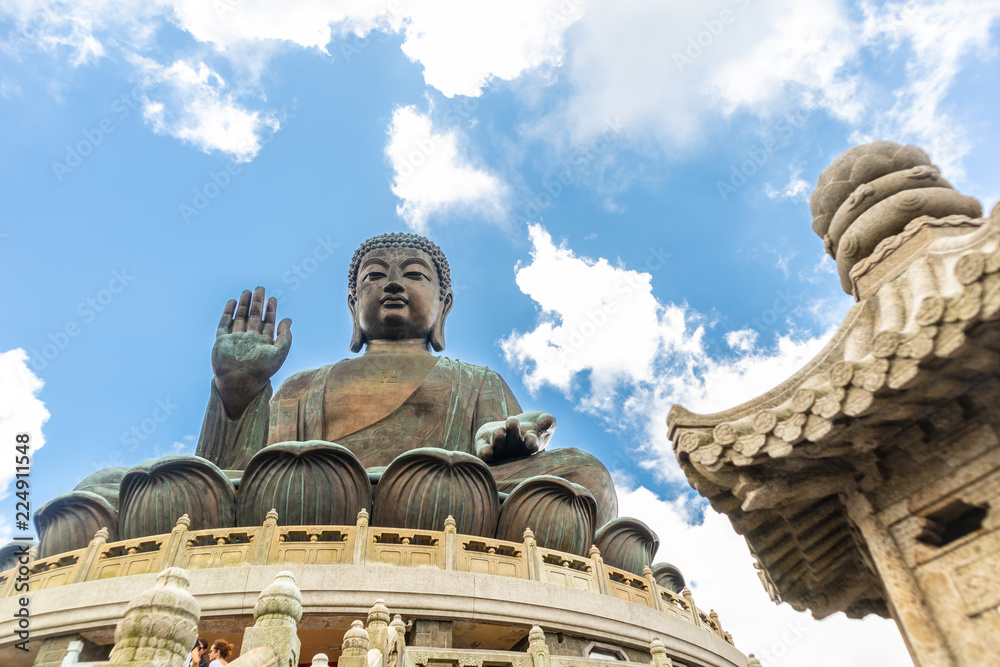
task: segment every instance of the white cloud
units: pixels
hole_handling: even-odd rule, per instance
[[[404,34],[402,50],[410,59],[422,65],[426,82],[446,95],[477,95],[491,78],[511,80],[530,70],[560,65],[564,54],[563,36],[567,28],[583,15],[587,0],[514,0],[504,3],[473,3],[454,0],[351,0],[333,3],[322,0],[300,0],[279,4],[265,0],[154,0],[150,2],[113,2],[109,0],[84,0],[56,8],[43,0],[16,3],[0,0],[0,10],[35,30],[42,39],[32,40],[35,47],[52,48],[59,45],[71,47],[78,65],[102,56],[105,43],[111,44],[122,38],[135,45],[150,37],[150,27],[170,21],[202,43],[210,44],[219,52],[252,58],[248,43],[264,49],[282,43],[325,52],[331,40],[378,31]]]
[[[789,182],[780,190],[776,189],[769,184],[765,188],[765,193],[771,200],[790,200],[802,202],[808,201],[812,191],[812,185],[800,176],[803,170],[799,169],[792,172]]]
[[[157,133],[169,135],[192,144],[205,152],[219,151],[225,153],[238,162],[251,161],[262,147],[262,133],[277,131],[280,122],[273,116],[262,116],[260,112],[247,110],[239,104],[223,79],[202,62],[196,65],[183,61],[177,61],[167,68],[145,57],[138,60],[144,77],[144,84],[147,94],[143,101],[143,115]]]
[[[563,34],[568,27],[583,15],[585,0],[513,0],[503,3],[480,3],[457,0],[358,0],[336,3],[311,0],[279,5],[261,0],[179,0],[173,5],[179,24],[201,41],[212,43],[222,51],[249,40],[284,40],[303,47],[325,50],[329,43],[350,34],[364,36],[375,30],[403,33],[402,52],[423,67],[425,82],[448,96],[461,95],[476,96],[491,78],[511,80],[528,70],[559,65],[563,56]]]
[[[41,427],[51,416],[37,395],[45,384],[30,369],[27,364],[28,357],[23,349],[17,348],[0,354],[0,440],[3,444],[3,457],[0,461],[0,499],[6,498],[11,492],[9,486],[15,477],[16,469],[16,435],[25,432],[30,436],[29,451],[32,456],[46,443]],[[5,543],[9,536],[11,527],[5,515],[0,520],[0,544]],[[5,508],[5,513],[11,508]]]
[[[759,332],[753,329],[748,328],[739,330],[727,332],[724,337],[727,344],[735,350],[743,352],[748,352],[756,346],[759,336]]]
[[[567,153],[601,135],[609,118],[621,121],[627,141],[648,151],[651,144],[667,156],[698,145],[707,121],[741,111],[770,120],[797,109],[823,110],[850,125],[853,141],[888,138],[921,143],[953,177],[961,177],[960,161],[972,144],[944,101],[964,63],[991,55],[991,29],[1000,13],[996,0],[910,0],[877,6],[865,0],[858,5],[840,0],[715,0],[703,3],[651,0],[618,3],[607,0],[512,0],[506,3],[472,3],[459,0],[299,0],[281,4],[260,0],[87,0],[55,5],[45,0],[0,0],[0,13],[14,19],[14,38],[2,47],[8,50],[69,51],[68,60],[77,65],[122,53],[158,54],[157,33],[170,23],[204,44],[178,60],[211,62],[211,57],[227,57],[241,78],[233,94],[255,86],[272,55],[288,45],[338,55],[337,44],[346,57],[356,39],[374,33],[402,35],[402,52],[423,68],[425,83],[447,95],[478,95],[490,80],[514,80],[534,72],[541,83],[566,82],[571,92],[533,128],[524,123],[525,136],[543,137]],[[246,126],[266,121],[224,95],[214,101],[199,90],[203,105],[190,112],[199,119],[184,135],[198,147],[226,146],[223,151],[243,150]],[[911,53],[901,83],[864,64],[899,48]],[[516,89],[529,107],[540,100],[537,86]],[[222,113],[221,127],[208,127],[212,113]]]
[[[704,318],[687,306],[661,302],[652,294],[651,274],[578,256],[564,244],[556,247],[547,231],[539,225],[530,225],[532,262],[517,269],[516,284],[541,308],[540,321],[532,331],[512,333],[500,343],[507,361],[519,369],[530,392],[547,384],[579,399],[579,407],[618,426],[626,425],[641,432],[647,466],[665,480],[683,479],[666,436],[664,417],[674,402],[699,412],[711,412],[735,406],[777,386],[814,357],[833,332],[833,328],[818,336],[786,335],[778,338],[773,348],[760,349],[757,345],[758,332],[749,326],[723,336],[736,355],[714,356],[704,345]],[[775,300],[776,308],[759,315],[768,326],[795,307],[794,298],[784,295]],[[752,318],[751,325],[760,326],[759,318]]]
[[[70,3],[53,0],[0,0],[0,15],[10,20],[10,30],[0,48],[15,55],[32,50],[61,54],[65,52],[70,63],[75,67],[86,66],[107,55],[107,47],[133,49],[147,44],[163,21],[165,3],[161,0],[82,0]]]
[[[409,58],[423,65],[425,81],[447,96],[462,95],[477,96],[490,78],[513,80],[525,72],[543,67],[560,65],[563,57],[563,35],[566,29],[583,15],[587,0],[511,0],[501,3],[477,3],[464,0],[425,0],[406,4],[406,37],[401,49]]]
[[[878,6],[866,1],[861,4],[865,15],[863,29],[867,40],[874,44],[885,44],[891,49],[903,49],[907,52],[906,81],[895,93],[896,101],[893,107],[885,111],[878,122],[856,134],[851,140],[863,141],[878,138],[895,138],[916,143],[928,152],[949,179],[960,180],[965,175],[961,160],[972,147],[972,141],[947,108],[946,97],[959,72],[971,54],[983,59],[996,56],[996,50],[990,48],[992,28],[1000,18],[1000,3],[995,0],[909,0],[905,2],[891,2]]]
[[[766,115],[790,105],[826,108],[838,117],[855,118],[861,107],[857,87],[845,71],[859,42],[840,2],[832,0],[804,3],[787,0],[722,0],[704,3],[645,1],[627,3],[594,3],[568,35],[567,75],[574,92],[553,121],[554,128],[565,124],[578,142],[600,133],[604,118],[620,118],[633,140],[657,139],[666,147],[695,145],[699,139],[708,107],[727,114],[739,108]]]
[[[838,667],[842,665],[878,665],[882,667],[908,667],[912,664],[894,622],[871,616],[861,621],[848,619],[841,613],[819,621],[784,604],[779,606],[770,601],[753,566],[753,559],[743,538],[736,533],[725,516],[714,512],[699,498],[693,508],[687,499],[665,500],[645,488],[631,488],[619,478],[616,482],[621,515],[639,518],[660,536],[661,546],[654,562],[669,562],[681,569],[692,592],[695,603],[705,610],[715,609],[725,630],[732,634],[737,648],[746,653],[753,652],[765,667]],[[692,525],[691,514],[704,507],[704,522]]]
[[[384,151],[393,169],[392,192],[403,201],[397,207],[397,212],[406,222],[409,227],[419,232],[425,231],[430,216],[455,208],[467,208],[499,221],[504,216],[507,187],[502,180],[486,171],[471,165],[462,153],[465,137],[456,129],[436,134],[429,114],[420,114],[413,105],[395,109],[388,131],[389,140]]]

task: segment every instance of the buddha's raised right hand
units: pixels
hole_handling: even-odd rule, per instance
[[[275,338],[275,327],[277,300],[273,297],[268,299],[264,308],[265,289],[258,286],[252,296],[250,291],[243,291],[239,301],[231,300],[226,304],[218,329],[212,352],[212,363],[215,376],[214,381],[230,418],[239,417],[280,368],[288,354],[292,339],[290,328],[291,320],[286,318],[278,324]]]

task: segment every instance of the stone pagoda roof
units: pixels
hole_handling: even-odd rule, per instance
[[[850,271],[855,297],[859,299],[826,347],[799,372],[766,394],[732,409],[704,416],[674,405],[667,420],[673,448],[691,485],[709,500],[713,508],[726,514],[753,551],[761,578],[772,599],[821,618],[841,610],[853,618],[872,613],[888,616],[884,591],[861,540],[852,533],[841,494],[852,487],[876,495],[887,472],[906,468],[911,475],[949,462],[934,460],[917,461],[906,455],[907,443],[944,437],[962,423],[997,405],[1000,397],[1000,205],[988,219],[960,216],[916,218],[900,233],[885,239]],[[900,501],[883,490],[879,502],[884,508]]]

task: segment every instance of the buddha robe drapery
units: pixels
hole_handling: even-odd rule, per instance
[[[326,418],[324,407],[334,364],[289,376],[272,398],[269,384],[237,418],[229,418],[213,382],[196,454],[227,470],[244,470],[251,457],[264,446],[283,441],[331,440],[350,449],[368,469],[386,466],[398,455],[418,447],[435,447],[474,454],[474,437],[479,428],[487,422],[502,421],[523,411],[501,376],[487,368],[440,356],[423,381],[396,408],[364,427],[347,433]],[[548,450],[526,457],[490,462],[500,491],[510,491],[519,481],[535,475],[554,474],[590,489],[598,503],[598,526],[617,515],[617,500],[609,473],[595,457],[574,448]]]

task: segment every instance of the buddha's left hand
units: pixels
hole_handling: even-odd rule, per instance
[[[488,422],[478,429],[475,440],[475,450],[478,457],[487,462],[497,461],[528,456],[544,449],[556,427],[556,421],[553,416],[545,412],[534,411],[512,416],[504,421]]]

